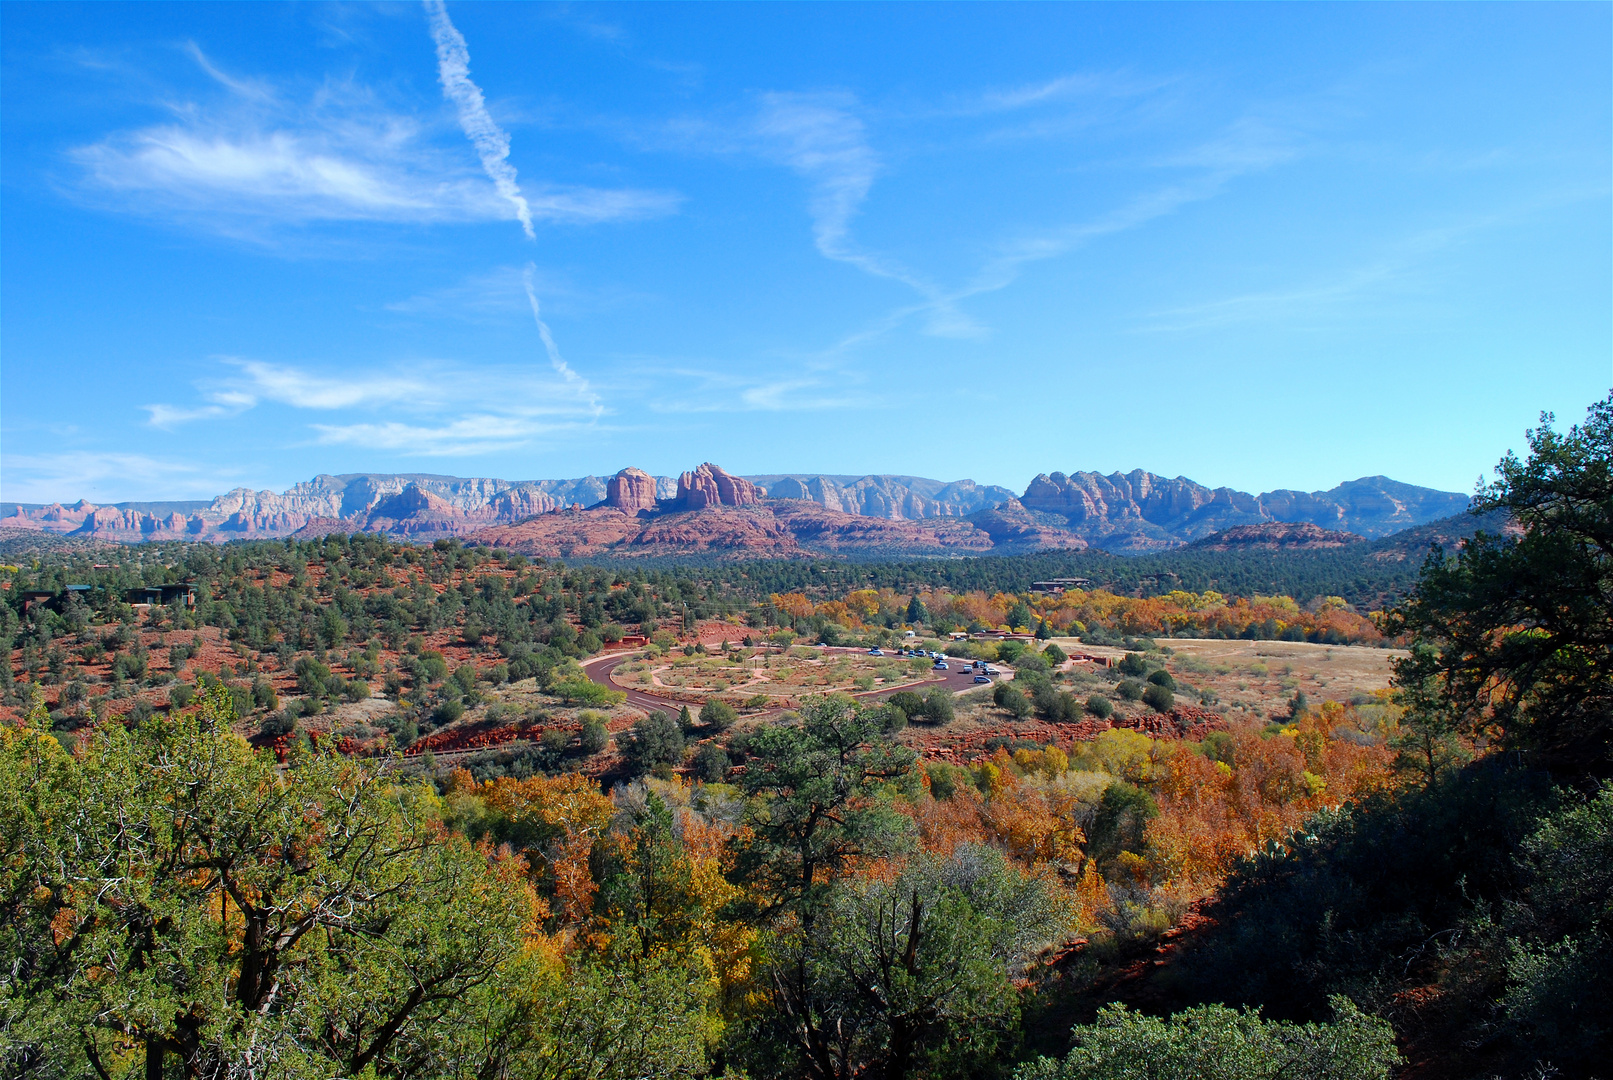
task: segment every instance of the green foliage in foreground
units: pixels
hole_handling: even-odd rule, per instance
[[[285,771],[227,731],[233,712],[228,692],[215,687],[195,714],[99,729],[86,753],[71,756],[48,734],[42,707],[19,729],[0,731],[0,1076],[37,1078],[162,1076],[522,1078],[678,1076],[704,1072],[706,1025],[699,975],[640,957],[628,945],[612,955],[567,961],[532,935],[534,904],[517,860],[493,855],[444,830],[434,789],[398,783],[383,770],[326,753],[310,754]]]
[[[1072,1033],[1073,1049],[1063,1061],[1043,1058],[1018,1069],[1014,1080],[1385,1080],[1400,1060],[1389,1023],[1360,1012],[1345,996],[1333,998],[1333,1022],[1299,1024],[1262,1020],[1257,1009],[1236,1010],[1212,1004],[1186,1010],[1165,1020],[1134,1013],[1117,1004],[1102,1009],[1094,1025],[1076,1027]]]
[[[1436,739],[1445,730],[1491,738],[1558,773],[1613,773],[1613,396],[1593,405],[1587,423],[1558,434],[1544,415],[1541,428],[1528,433],[1532,451],[1526,462],[1510,454],[1496,467],[1500,479],[1479,493],[1478,508],[1508,513],[1521,527],[1521,536],[1478,533],[1453,559],[1435,555],[1425,566],[1415,594],[1397,615],[1392,629],[1414,633],[1422,647],[1398,665],[1399,685],[1411,691],[1436,686],[1435,709],[1414,698],[1420,727]]]

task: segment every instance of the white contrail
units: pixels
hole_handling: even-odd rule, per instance
[[[549,327],[542,318],[540,306],[532,281],[535,268],[533,264],[528,263],[523,273],[523,282],[538,331],[546,349],[551,366],[580,396],[588,402],[593,413],[597,418],[603,411],[598,395],[593,391],[588,381],[571,368],[562,357],[554,341]]]
[[[429,16],[439,64],[439,77],[446,97],[456,105],[461,126],[479,154],[483,167],[501,196],[512,204],[526,236],[530,239],[535,238],[529,205],[517,185],[515,168],[508,162],[510,138],[494,121],[487,110],[483,93],[470,77],[468,46],[449,18],[443,0],[423,0]]]

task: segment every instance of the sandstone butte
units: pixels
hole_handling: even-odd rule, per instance
[[[1053,541],[1043,534],[1053,533],[1026,519],[1004,529],[1002,542],[969,519],[941,518],[918,521],[891,520],[845,513],[800,500],[772,500],[755,484],[708,462],[680,475],[675,496],[656,500],[654,477],[634,467],[621,470],[606,483],[606,499],[594,506],[540,514],[521,522],[478,530],[469,539],[545,557],[692,555],[743,557],[796,557],[816,553],[873,554],[885,553],[978,554],[992,551],[1041,549],[1048,546],[1083,547],[1083,542],[1066,534]]]

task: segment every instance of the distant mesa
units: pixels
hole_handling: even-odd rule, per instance
[[[1235,526],[1188,544],[1191,549],[1214,551],[1280,550],[1314,550],[1344,547],[1367,542],[1366,538],[1354,533],[1328,530],[1312,523],[1269,522],[1260,524]]]
[[[163,540],[228,540],[348,531],[381,533],[403,539],[489,538],[489,531],[519,526],[523,534],[487,542],[519,542],[533,554],[716,554],[736,557],[801,554],[930,555],[1075,550],[1088,546],[1124,554],[1160,551],[1207,539],[1237,548],[1326,546],[1345,533],[1375,539],[1464,512],[1468,497],[1370,476],[1315,493],[1281,490],[1255,495],[1136,470],[1128,473],[1056,472],[1038,475],[1019,496],[1007,488],[902,475],[783,474],[739,477],[709,461],[674,478],[628,467],[610,477],[523,481],[416,474],[323,474],[280,493],[239,488],[206,502],[40,505],[0,504],[0,527],[123,543]],[[1271,525],[1277,529],[1234,530]]]

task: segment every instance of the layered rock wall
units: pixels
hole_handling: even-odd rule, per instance
[[[671,506],[679,510],[695,510],[710,506],[750,506],[760,502],[763,493],[756,485],[743,478],[734,476],[708,461],[694,471],[682,473],[679,478],[677,493]]]

